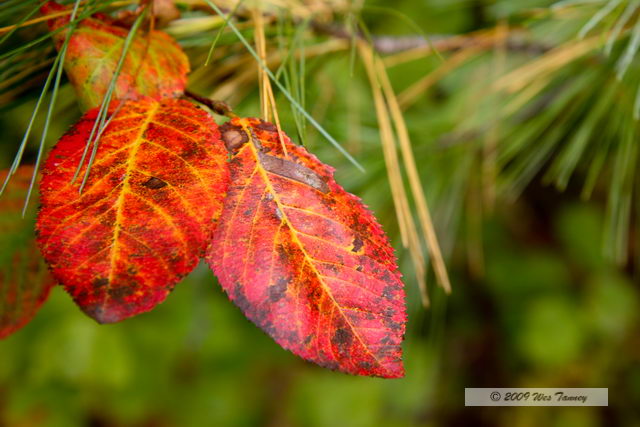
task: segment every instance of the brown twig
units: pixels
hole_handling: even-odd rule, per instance
[[[472,34],[467,37],[444,35],[432,35],[427,38],[423,36],[416,35],[404,36],[372,36],[371,41],[373,47],[378,53],[385,54],[397,53],[420,48],[431,47],[436,50],[450,51],[464,48],[479,43]],[[537,55],[545,53],[552,49],[552,46],[540,43],[534,43],[523,38],[521,33],[516,30],[509,35],[505,42],[505,48],[509,51],[513,51]],[[310,26],[316,33],[328,35],[336,38],[352,40],[353,35],[344,28],[315,21],[311,21]],[[362,33],[358,32],[355,37],[358,39],[367,41]]]
[[[188,90],[185,90],[184,95],[204,105],[217,114],[231,118],[235,118],[237,116],[232,109],[226,102],[218,100],[213,100],[194,93]]]

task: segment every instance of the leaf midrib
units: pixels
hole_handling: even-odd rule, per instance
[[[124,199],[125,194],[129,191],[131,174],[134,169],[137,154],[140,147],[144,141],[143,135],[156,113],[160,107],[160,103],[152,103],[144,121],[140,126],[140,130],[137,136],[127,163],[123,185],[117,200],[114,204],[118,206],[114,225],[113,242],[110,252],[110,263],[107,289],[111,288],[113,278],[115,269],[116,256],[118,249],[118,242],[123,215]],[[111,294],[107,291],[102,305],[105,306]]]

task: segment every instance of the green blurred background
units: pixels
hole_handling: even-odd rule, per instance
[[[431,205],[454,289],[447,297],[429,276],[431,308],[422,308],[412,265],[401,245],[378,135],[378,127],[365,74],[347,51],[308,59],[302,76],[306,108],[367,168],[363,175],[308,125],[300,132],[288,102],[278,94],[284,129],[337,170],[337,180],[371,207],[392,238],[405,279],[410,317],[404,346],[406,377],[397,381],[354,377],[321,369],[286,352],[248,321],[223,293],[210,271],[202,264],[155,310],[118,324],[100,326],[82,314],[60,287],[28,326],[0,343],[0,426],[354,426],[640,426],[640,304],[633,222],[621,232],[630,237],[628,262],[616,263],[607,255],[611,202],[606,184],[597,184],[589,201],[581,199],[581,185],[588,173],[589,161],[582,159],[563,193],[549,185],[540,166],[515,198],[498,196],[491,212],[476,209],[478,148],[477,136],[458,138],[498,111],[501,99],[483,95],[480,90],[495,58],[490,52],[445,75],[405,113],[421,175]],[[546,15],[550,1],[409,0],[393,2],[366,2],[361,15],[371,34],[403,35],[416,33],[399,12],[427,34],[454,35],[492,27],[505,20],[527,30],[531,42],[558,45],[569,42],[598,9],[585,7],[569,22]],[[594,408],[464,408],[464,387],[609,387],[609,407]],[[2,93],[0,159],[2,167],[9,166],[37,98],[43,76],[21,83]],[[564,88],[583,76],[595,98],[615,66],[589,58],[565,65],[557,72]],[[442,60],[432,56],[389,69],[394,87],[399,91],[440,66]],[[50,147],[79,115],[71,89],[65,84],[46,143]],[[211,31],[177,35],[197,69],[215,33]],[[535,124],[535,118],[511,121],[507,116],[500,139],[506,144]],[[239,115],[259,115],[256,83],[235,107]],[[507,52],[507,70],[533,59],[530,52]],[[567,136],[584,129],[585,118],[561,122]],[[12,43],[42,35],[44,27],[32,27]],[[27,160],[33,160],[42,120],[38,121]],[[197,71],[192,87],[214,89]],[[602,182],[613,174],[617,163],[605,161]],[[226,32],[220,40],[222,48],[233,47],[237,40]],[[183,9],[183,19],[198,18],[202,12]],[[638,81],[637,65],[634,61],[627,84]],[[597,145],[605,131],[595,126],[591,131]],[[561,105],[552,113],[559,117],[570,107]],[[583,101],[586,118],[595,103]]]

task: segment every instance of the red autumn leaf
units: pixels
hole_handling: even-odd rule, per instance
[[[87,109],[100,105],[110,83],[123,50],[125,39],[129,33],[128,29],[118,26],[106,15],[99,14],[81,21],[73,32],[68,44],[64,67],[83,107]],[[144,95],[153,97],[157,99],[180,96],[183,92],[186,84],[189,65],[188,59],[177,43],[168,35],[161,31],[149,31],[139,30],[127,52],[126,58],[116,83],[114,95],[115,99],[137,99]],[[69,15],[49,19],[48,24],[51,31],[61,28],[69,23]],[[45,16],[68,9],[54,2],[48,2],[40,9]],[[61,48],[68,30],[66,28],[53,36],[57,49]]]
[[[401,348],[406,319],[403,289],[392,248],[376,220],[358,198],[346,192],[333,180],[333,170],[283,135],[286,155],[273,125],[256,119],[234,119],[221,127],[222,138],[232,154],[230,165],[231,181],[220,222],[207,255],[207,260],[225,290],[246,316],[269,334],[283,347],[304,358],[326,367],[360,375],[370,375],[390,378],[403,376]]]
[[[46,267],[36,248],[33,228],[35,213],[35,209],[31,209],[26,216],[22,219],[22,208],[33,171],[33,166],[21,166],[16,172],[0,199],[0,242],[2,242],[2,253],[0,253],[0,339],[4,338],[24,326],[31,320],[48,296],[51,288],[55,283],[47,271]],[[0,171],[0,182],[4,182],[8,171]]]
[[[187,101],[175,100],[157,101],[146,99],[124,103],[101,137],[96,159],[83,192],[79,194],[79,181],[71,182],[97,114],[97,109],[90,110],[53,148],[44,166],[41,186],[41,207],[37,223],[39,246],[54,275],[86,313],[101,323],[115,322],[148,310],[163,301],[175,284],[195,267],[207,244],[222,207],[222,202],[228,179],[225,148],[220,141],[217,126],[209,114]]]

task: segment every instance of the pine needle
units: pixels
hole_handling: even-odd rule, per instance
[[[222,34],[226,28],[230,19],[232,19],[235,14],[243,2],[245,0],[239,0],[236,4],[231,12],[226,16],[222,16],[223,21],[223,25],[219,28],[213,41],[210,47],[207,57],[205,61],[204,66],[208,66],[209,65],[216,46]]]
[[[493,90],[505,90],[511,93],[517,93],[533,81],[547,76],[597,48],[602,42],[601,37],[595,36],[590,38],[584,39],[576,42],[563,45],[522,66],[515,69],[495,82],[493,86]]]
[[[58,56],[56,75],[51,97],[39,145],[31,181],[26,195],[22,213],[23,218],[26,214],[30,199],[36,180],[43,154],[45,141],[53,112],[54,111],[58,92],[64,67],[64,62],[70,38],[77,24],[74,20],[78,11],[80,0],[76,0],[69,20],[74,23],[69,29]]]
[[[478,48],[470,48],[461,51],[453,55],[449,58],[434,71],[426,75],[406,89],[398,95],[398,100],[402,110],[405,110],[414,103],[427,91],[436,83],[482,51]]]
[[[149,9],[147,6],[138,16],[134,22],[123,44],[123,48],[109,85],[106,91],[93,127],[73,178],[71,179],[74,183],[79,175],[89,149],[93,144],[93,147],[87,165],[82,182],[78,190],[81,194],[89,178],[91,167],[93,165],[97,152],[100,137],[110,122],[107,117],[115,87],[130,47],[136,35],[138,29],[144,20]]]
[[[383,63],[377,59],[376,64],[377,75],[388,104],[390,113],[395,125],[411,190],[416,206],[424,238],[432,260],[438,283],[447,293],[451,293],[451,286],[433,222],[418,171],[408,131],[399,102],[396,96]]]
[[[20,144],[9,172],[6,176],[2,187],[0,190],[0,195],[2,195],[8,184],[11,177],[17,170],[22,160],[23,155],[37,115],[40,109],[42,102],[46,96],[60,61],[60,55],[58,54],[49,73],[30,119]]]
[[[586,23],[578,33],[578,37],[581,39],[585,37],[589,32],[605,18],[617,8],[622,2],[622,0],[610,0]]]
[[[493,113],[490,119],[490,124],[489,129],[484,140],[483,149],[481,182],[482,186],[481,190],[483,197],[481,205],[488,213],[492,212],[495,204],[496,196],[496,181],[498,172],[496,163],[498,146],[500,135],[500,123],[502,115],[501,109],[502,101],[500,94],[496,94],[495,97],[488,96],[484,98],[493,104],[490,106]],[[487,85],[489,88],[491,82],[496,80],[504,73],[506,66],[507,54],[506,43],[509,30],[507,21],[501,21],[497,27],[495,33],[496,40],[494,51],[494,57],[491,65],[492,71],[489,75],[491,80]]]
[[[426,42],[427,47],[431,50],[431,53],[435,55],[440,61],[444,61],[444,60],[435,44],[431,40],[431,39],[415,21],[410,17],[394,8],[374,5],[367,5],[361,8],[362,10],[386,14],[396,17],[402,21],[414,32],[422,37]]]
[[[616,67],[618,80],[622,80],[627,71],[636,55],[640,47],[640,20],[638,20],[635,25],[632,31],[631,39],[624,54],[617,64]]]
[[[271,114],[274,117],[282,150],[286,158],[288,155],[282,132],[274,94],[270,81],[269,76],[265,71],[266,68],[258,67],[261,107],[261,114],[265,121],[271,121]],[[256,8],[252,10],[252,16],[255,27],[254,31],[256,44],[256,50],[261,61],[265,64],[267,55],[266,50],[266,39],[264,31],[264,24],[262,11]]]
[[[617,21],[612,30],[607,40],[604,51],[607,56],[610,56],[612,50],[615,43],[618,39],[622,31],[633,15],[640,6],[640,0],[632,0],[627,6],[620,17]]]
[[[358,169],[362,172],[365,171],[361,164],[347,152],[299,103],[283,85],[278,81],[265,63],[261,59],[232,21],[229,21],[229,25],[238,38],[241,42],[254,58],[260,67],[263,68],[273,82],[294,107],[300,111],[306,118],[332,145]],[[210,0],[204,0],[218,15],[222,16],[222,12],[218,6]]]
[[[261,10],[254,8],[251,13],[254,25],[254,35],[256,47],[256,51],[261,61],[266,61],[266,44],[264,32],[264,24]],[[268,93],[269,77],[263,67],[258,67],[258,78],[260,99],[261,113],[262,118],[266,121],[270,121],[270,101]]]
[[[577,6],[582,5],[586,5],[598,3],[602,3],[603,0],[564,0],[553,4],[551,7],[552,10],[556,10],[562,8]]]
[[[69,22],[65,25],[53,31],[50,31],[43,35],[27,43],[25,43],[16,48],[2,54],[0,54],[0,59],[3,59],[11,57],[21,52],[29,50],[40,43],[47,40],[57,34],[71,27],[71,26],[95,13],[112,6],[118,2],[111,0],[102,0],[98,5],[91,7],[87,7],[77,14],[74,19]],[[5,34],[3,37],[2,41],[9,35]],[[14,31],[14,29],[8,31]]]
[[[426,264],[422,250],[404,186],[393,130],[385,102],[378,71],[375,64],[375,58],[371,47],[360,41],[358,46],[371,86],[380,131],[380,135],[386,167],[391,188],[391,192],[399,224],[404,246],[408,248],[414,266],[423,304],[426,308],[430,305],[426,284]]]
[[[26,26],[29,18],[39,11],[41,5],[38,5],[28,13],[15,24],[7,27],[0,28],[0,34],[6,33],[0,40],[0,46],[13,35],[17,30],[23,26]]]
[[[79,21],[97,10],[88,8],[81,13],[77,13],[81,2],[77,0],[70,12],[71,16],[70,22],[66,25],[16,49],[14,49],[0,56],[0,58],[11,57],[31,47],[61,31],[67,29],[68,33],[60,51],[56,57],[44,85],[28,124],[11,167],[0,190],[0,195],[2,195],[10,179],[18,168],[22,160],[34,123],[43,101],[46,96],[55,75],[54,91],[51,99],[43,133],[41,139],[36,165],[28,193],[24,205],[24,211],[26,211],[33,187],[38,167],[42,154],[44,141],[46,137],[51,116],[57,95],[63,64],[64,57],[71,33]],[[11,32],[3,37],[3,41],[11,34]],[[101,7],[107,6],[102,3]]]

